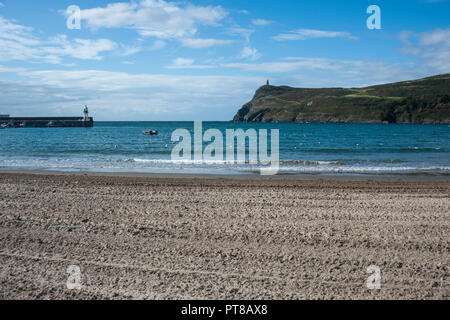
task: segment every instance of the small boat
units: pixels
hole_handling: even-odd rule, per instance
[[[158,135],[158,131],[154,130],[146,130],[142,132],[144,135]]]

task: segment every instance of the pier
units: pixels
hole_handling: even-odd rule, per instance
[[[84,116],[76,117],[11,117],[8,115],[0,115],[0,128],[43,128],[66,127],[93,127],[94,123],[93,117],[89,117],[87,105],[84,110]]]

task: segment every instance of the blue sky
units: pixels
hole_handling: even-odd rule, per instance
[[[302,87],[354,87],[406,80],[450,72],[450,1],[443,0],[377,1],[310,1],[292,0],[170,1],[156,0],[112,1],[0,0],[0,112],[18,116],[63,115],[79,115],[83,105],[88,104],[96,120],[230,120],[243,103],[250,100],[255,90],[269,78],[272,84]],[[370,15],[365,12],[371,4],[381,8],[381,30],[368,30],[366,22]],[[81,9],[81,29],[69,29],[67,7],[75,5]]]

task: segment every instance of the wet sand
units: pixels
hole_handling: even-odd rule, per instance
[[[182,176],[30,173],[0,173],[0,299],[450,299],[450,180],[446,178],[396,178],[252,177]],[[69,290],[67,268],[73,264],[81,268],[81,290]],[[379,266],[381,274],[381,289],[368,289],[366,283],[369,276],[366,269],[371,265]]]

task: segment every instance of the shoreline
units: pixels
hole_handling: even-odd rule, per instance
[[[241,174],[223,174],[201,173],[196,174],[188,173],[161,173],[139,172],[112,172],[90,171],[73,171],[51,170],[22,170],[12,169],[10,170],[0,169],[0,175],[6,174],[29,175],[71,176],[106,177],[150,178],[175,179],[207,179],[244,180],[317,180],[347,180],[351,181],[366,180],[383,180],[390,181],[394,180],[421,181],[425,180],[436,181],[450,181],[450,175],[444,174],[428,174],[420,173],[398,174],[348,174],[346,173],[340,174],[316,173],[292,174],[262,175],[253,173]]]

